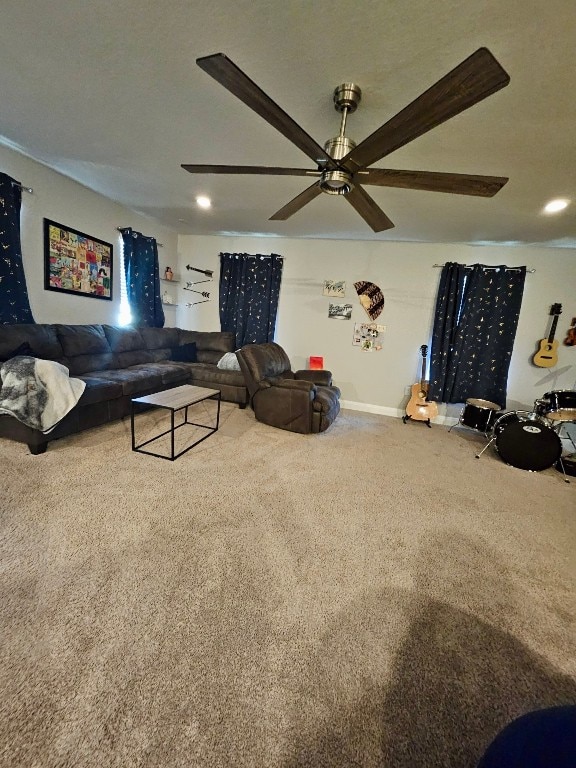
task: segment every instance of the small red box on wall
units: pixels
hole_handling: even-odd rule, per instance
[[[323,357],[319,356],[309,356],[309,369],[314,370],[323,370],[324,364]]]

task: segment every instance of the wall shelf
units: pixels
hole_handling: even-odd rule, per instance
[[[178,279],[173,279],[169,280],[165,278],[160,278],[161,283],[162,282],[169,283],[178,283],[181,281]]]
[[[177,303],[164,302],[163,300],[162,305],[165,306],[172,307],[176,307],[180,305]]]

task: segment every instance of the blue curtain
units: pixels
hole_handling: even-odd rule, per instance
[[[248,343],[261,343],[273,341],[275,328],[283,264],[283,257],[273,254],[268,256],[258,255],[220,253],[220,266],[219,303],[221,330],[235,332],[237,349]]]
[[[0,324],[17,324],[34,323],[28,296],[21,252],[20,229],[21,187],[20,183],[0,171]]]
[[[470,267],[448,262],[442,269],[436,305],[430,360],[430,381],[428,395],[429,400],[450,403],[463,403],[470,398],[489,400],[502,408],[506,406],[507,378],[523,295],[526,267],[510,268],[502,265],[495,268],[477,264]]]
[[[132,316],[132,325],[139,327],[163,327],[165,319],[161,299],[157,242],[154,238],[145,236],[129,227],[121,229],[123,241],[123,255],[127,294]]]

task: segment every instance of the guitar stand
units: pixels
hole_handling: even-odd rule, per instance
[[[402,419],[404,424],[406,424],[407,420],[412,420],[412,417],[407,414],[402,417]],[[417,421],[424,421],[429,429],[430,427],[431,429],[431,424],[430,419],[425,420],[417,419]]]

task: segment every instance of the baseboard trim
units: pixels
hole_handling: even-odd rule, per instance
[[[401,418],[405,415],[405,411],[401,409],[358,402],[354,401],[340,400],[341,408],[345,409],[365,412],[394,417]],[[458,423],[458,418],[439,415],[431,423],[446,426],[452,426]]]

